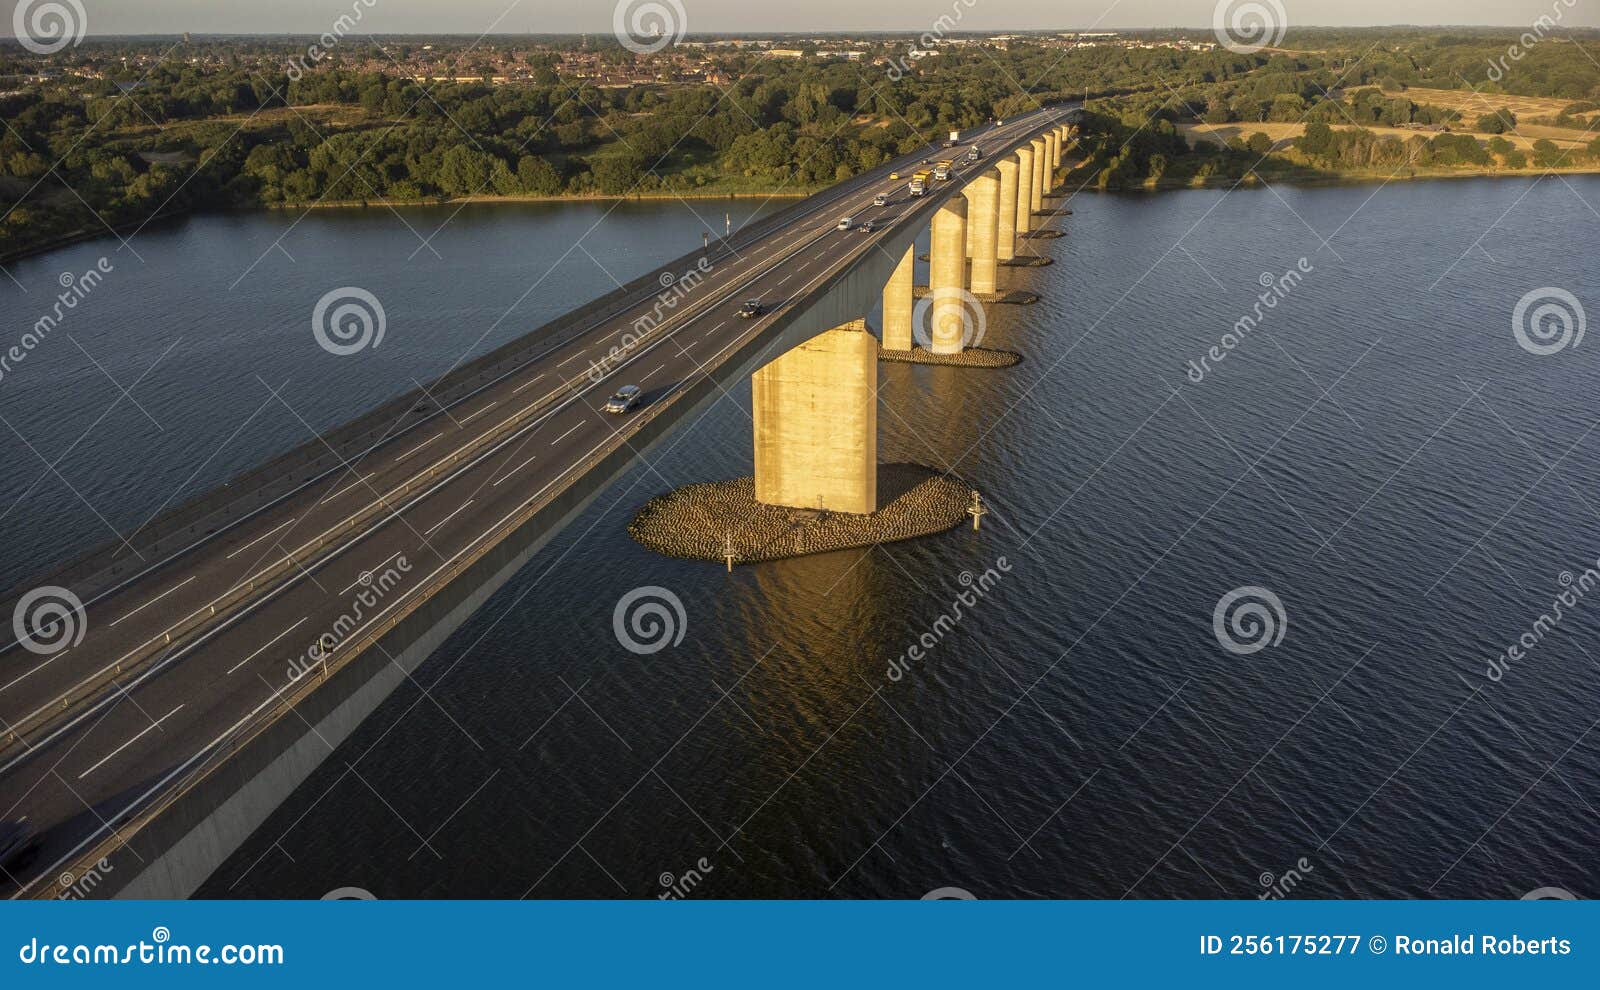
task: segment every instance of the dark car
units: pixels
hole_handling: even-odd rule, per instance
[[[741,318],[746,319],[753,319],[763,314],[764,308],[760,300],[755,299],[745,300],[737,315]]]
[[[0,823],[0,868],[8,868],[22,860],[36,845],[37,837],[32,828],[23,820]]]
[[[628,412],[639,402],[641,395],[641,388],[636,385],[624,385],[619,388],[608,401],[605,407],[606,412],[619,414]]]

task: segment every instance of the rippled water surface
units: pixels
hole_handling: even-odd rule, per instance
[[[1600,683],[1600,593],[1534,629],[1557,593],[1600,554],[1600,348],[1590,340],[1543,357],[1518,346],[1511,314],[1525,292],[1557,286],[1594,308],[1600,179],[1551,178],[1074,197],[1050,267],[1007,273],[1042,302],[992,311],[985,342],[1026,356],[1009,372],[883,366],[880,456],[950,469],[982,490],[994,509],[980,531],[736,570],[654,557],[626,538],[625,521],[645,500],[678,484],[750,472],[749,390],[737,390],[606,493],[401,686],[205,886],[205,896],[313,897],[349,885],[386,897],[653,897],[697,870],[692,897],[914,896],[949,885],[992,897],[1376,897],[1515,897],[1540,886],[1600,895],[1597,687]],[[136,238],[140,260],[97,241],[15,266],[6,304],[24,327],[45,309],[55,278],[107,254],[116,268],[46,344],[0,381],[8,461],[0,563],[11,580],[307,436],[692,246],[721,204],[630,206],[580,205],[404,213],[364,212],[203,218]],[[323,290],[348,283],[373,290],[390,315],[381,349],[338,362],[314,348],[308,311]],[[682,644],[639,657],[617,643],[612,606],[640,585],[667,587],[684,602]],[[1226,651],[1212,625],[1218,599],[1240,587],[1268,588],[1282,605],[1267,645],[1253,654]],[[1262,276],[1304,273],[1198,383],[1185,371],[1256,305]],[[1537,643],[1496,682],[1486,665],[1527,633]],[[916,642],[932,643],[897,681],[887,667]],[[963,581],[990,571],[990,589],[978,599]]]

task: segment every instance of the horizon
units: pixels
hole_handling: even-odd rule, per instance
[[[665,18],[679,37],[877,34],[915,34],[937,28],[940,34],[980,35],[1000,32],[1207,31],[1223,18],[1249,18],[1265,14],[1290,30],[1531,29],[1541,22],[1549,29],[1576,31],[1600,29],[1600,9],[1571,0],[1421,0],[1405,4],[1405,22],[1394,24],[1395,5],[1384,0],[1124,0],[1060,3],[1043,12],[1033,0],[884,0],[867,8],[850,0],[813,0],[803,8],[752,8],[741,0],[619,0],[610,4],[561,6],[542,0],[457,0],[446,8],[421,0],[282,0],[268,7],[252,5],[242,8],[215,0],[147,0],[137,5],[113,4],[103,0],[66,0],[81,11],[77,26],[86,39],[195,35],[200,37],[319,36],[339,18],[356,21],[358,29],[347,33],[375,36],[557,37],[612,34],[625,20],[648,25]],[[34,0],[11,0],[10,16],[0,20],[0,40],[15,40],[20,20],[45,16],[61,5]]]

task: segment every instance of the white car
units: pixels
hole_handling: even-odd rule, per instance
[[[842,231],[850,230],[855,226],[855,219],[851,216],[847,216],[839,219],[836,229]]]
[[[638,385],[624,385],[609,399],[605,407],[606,412],[614,414],[621,414],[629,411],[640,401],[642,390]]]
[[[887,205],[888,201],[887,195],[880,193],[875,196],[873,203],[874,207],[881,207]]]

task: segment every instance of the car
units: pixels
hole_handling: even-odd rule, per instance
[[[860,228],[863,233],[872,233],[875,229],[875,224],[873,220],[868,220]]]
[[[838,221],[836,229],[842,231],[849,230],[853,228],[855,224],[854,216],[845,216]]]
[[[737,315],[743,319],[752,319],[760,316],[764,311],[764,307],[760,300],[756,299],[751,299],[745,301],[739,310]]]
[[[624,385],[617,389],[606,404],[605,411],[609,413],[620,414],[630,411],[640,400],[642,393],[640,387],[636,385]]]
[[[923,166],[927,165],[931,162],[929,158],[924,158],[920,161]]]
[[[881,193],[876,195],[873,201],[873,205],[876,207],[881,207],[887,205],[888,201],[887,195]]]
[[[10,822],[0,822],[0,869],[19,863],[37,844],[37,836],[31,827],[22,819]]]
[[[901,176],[899,171],[892,171],[889,176],[890,180],[898,180]]]

